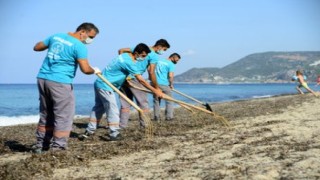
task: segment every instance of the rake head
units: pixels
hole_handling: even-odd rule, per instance
[[[149,116],[146,116],[143,111],[139,111],[140,116],[143,121],[144,121],[145,127],[145,136],[148,138],[146,139],[151,139],[153,136],[153,127],[152,122]]]
[[[214,111],[212,110],[211,106],[207,103],[203,105],[207,108],[206,109],[212,112]]]

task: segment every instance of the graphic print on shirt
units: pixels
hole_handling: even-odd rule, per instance
[[[51,59],[56,60],[60,59],[60,52],[62,52],[64,48],[64,45],[60,42],[54,42],[48,53],[48,58]]]

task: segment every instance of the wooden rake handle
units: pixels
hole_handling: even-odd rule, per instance
[[[228,127],[230,127],[231,126],[227,119],[224,118],[224,117],[217,114],[213,112],[203,108],[196,106],[195,106],[191,104],[185,103],[185,102],[174,99],[168,96],[167,96],[165,97],[164,98],[164,99],[175,102],[181,104],[185,105],[187,106],[201,111],[216,117],[220,119],[220,121]]]
[[[194,98],[179,91],[175,89],[173,89],[173,91],[183,96],[192,100],[201,104],[206,104]]]
[[[164,94],[164,96],[162,98],[166,100],[171,101],[183,106],[184,108],[185,106],[190,107],[204,112],[214,115],[216,114],[212,112],[197,106],[195,106],[191,104],[185,103],[185,102],[174,99]],[[129,85],[136,89],[140,90],[145,92],[152,93],[152,92],[144,88],[137,87],[130,83],[129,84]]]
[[[216,114],[208,110],[194,105],[181,101],[174,99],[168,96],[164,96],[166,97],[163,97],[163,99],[174,102],[180,104],[196,109],[207,113],[209,114],[216,115]]]
[[[130,86],[136,89],[149,93],[153,94],[154,93],[149,90],[144,88],[138,87],[134,85],[128,81],[127,81]],[[192,109],[189,108],[189,107],[182,104],[178,103],[180,106],[188,110],[192,113],[194,113]]]
[[[96,74],[99,78],[109,86],[116,92],[132,106],[137,110],[140,112],[143,112],[143,110],[132,101],[117,88],[114,86],[105,78],[100,74]]]
[[[217,114],[213,112],[203,108],[187,103],[185,103],[185,102],[174,99],[164,94],[164,96],[162,98],[168,101],[171,101],[176,103],[182,106],[183,107],[193,108],[198,110],[201,111],[202,111],[213,116],[220,118],[222,122],[223,123],[228,127],[230,127],[230,125],[228,121],[222,116],[220,116]],[[144,88],[137,87],[129,83],[133,88],[146,92],[150,93],[152,92]]]

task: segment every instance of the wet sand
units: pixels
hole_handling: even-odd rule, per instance
[[[176,118],[173,122],[162,121],[154,124],[155,129],[153,139],[149,140],[145,138],[138,125],[136,116],[132,117],[129,128],[123,132],[124,140],[117,142],[109,142],[105,141],[106,128],[98,128],[96,135],[83,142],[77,139],[78,134],[83,132],[88,119],[75,119],[74,128],[69,141],[69,150],[64,152],[49,152],[39,155],[30,154],[30,148],[35,139],[34,134],[36,125],[29,125],[6,127],[0,127],[0,179],[320,179],[320,98],[316,98],[309,94],[305,95],[289,95],[267,98],[212,104],[212,110],[228,119],[232,127],[228,128],[212,117],[200,112],[193,114],[184,109],[175,110]]]

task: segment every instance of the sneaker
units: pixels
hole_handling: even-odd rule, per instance
[[[154,121],[161,121],[161,118],[155,117],[151,120]]]
[[[109,129],[109,128],[108,124],[107,126],[98,125],[98,128]]]
[[[51,152],[57,152],[64,151],[67,149],[63,147],[52,147],[51,150]]]
[[[48,144],[50,145],[44,145],[42,148],[43,151],[48,151],[50,148],[52,144]]]
[[[122,138],[121,134],[118,134],[116,137],[108,135],[108,137],[107,141],[118,141],[123,140],[123,136]]]
[[[88,138],[90,136],[94,135],[93,131],[92,133],[87,131],[85,131],[85,133],[78,136],[79,141],[80,140],[84,140]]]
[[[42,154],[43,153],[42,148],[35,148],[37,149],[33,149],[32,152],[35,154]]]
[[[42,154],[43,152],[43,148],[41,147],[39,147],[35,145],[34,145],[31,147],[32,153],[37,154]]]

